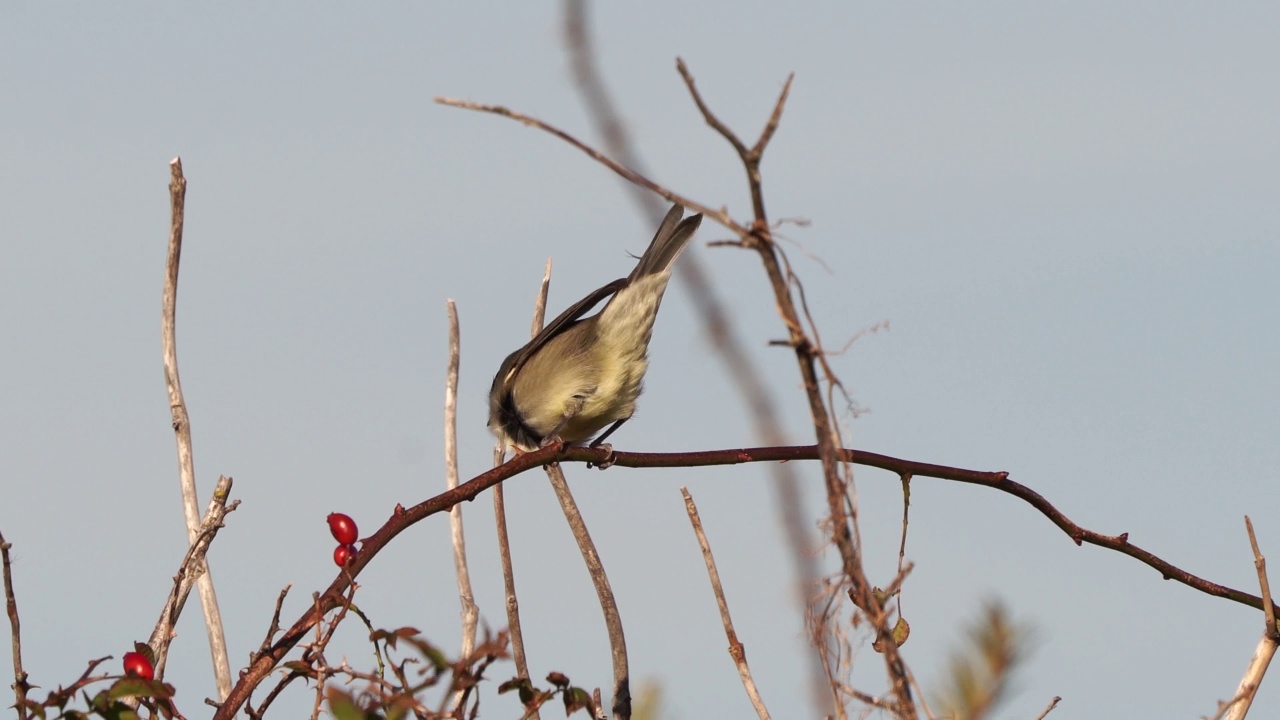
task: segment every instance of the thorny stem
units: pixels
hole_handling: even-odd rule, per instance
[[[230,695],[213,716],[219,720],[232,719],[248,695],[319,620],[322,613],[340,604],[344,589],[388,543],[407,528],[458,503],[474,500],[479,494],[520,473],[555,462],[601,463],[612,459],[614,467],[693,467],[729,465],[753,462],[777,462],[819,459],[817,446],[784,446],[677,453],[630,453],[602,448],[568,447],[555,443],[535,451],[521,454],[467,482],[407,509],[399,507],[381,528],[363,541],[360,555],[323,591],[318,602],[304,613],[274,644],[254,656]],[[987,472],[913,461],[852,449],[840,449],[838,455],[842,462],[884,469],[898,475],[909,473],[917,479],[928,477],[988,487],[1018,497],[1046,516],[1077,544],[1092,544],[1126,554],[1158,570],[1163,576],[1210,595],[1262,610],[1262,598],[1200,578],[1129,542],[1127,533],[1111,537],[1078,526],[1037,492],[1008,478],[1007,472]]]

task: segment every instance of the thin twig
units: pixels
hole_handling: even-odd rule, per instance
[[[504,586],[505,600],[504,604],[508,621],[508,628],[511,635],[513,659],[515,663],[518,677],[529,679],[529,671],[526,657],[520,620],[518,598],[515,588],[514,573],[510,550],[510,542],[506,519],[504,495],[501,484],[496,484],[493,489],[493,503],[496,529]],[[499,463],[501,458],[495,458]]]
[[[1249,538],[1261,589],[1265,623],[1263,634],[1250,660],[1232,701],[1219,712],[1225,720],[1243,720],[1250,708],[1271,661],[1275,655],[1280,644],[1280,635],[1277,631],[1275,609],[1267,575],[1265,558],[1262,554],[1250,518],[1245,516],[1246,529]]]
[[[880,640],[890,637],[883,608],[877,606],[857,553],[856,519],[847,508],[851,479],[843,475],[834,453],[842,444],[820,394],[815,365],[821,361],[821,346],[804,334],[786,279],[780,269],[764,208],[759,168],[763,152],[778,126],[789,90],[791,79],[785,84],[767,124],[755,145],[749,149],[713,114],[702,100],[683,61],[678,60],[677,66],[709,125],[718,130],[738,151],[748,176],[755,218],[749,229],[737,224],[725,210],[716,211],[679,195],[610,159],[571,135],[546,123],[501,106],[480,104],[445,98],[435,98],[438,103],[506,116],[556,135],[628,180],[672,200],[699,211],[737,233],[745,246],[755,247],[761,256],[774,289],[776,303],[789,330],[809,402],[816,436],[821,449],[833,540],[840,552],[844,574],[856,590],[852,596],[876,628]],[[903,716],[912,716],[914,710],[905,668],[896,649],[886,644],[885,661]],[[828,382],[832,382],[833,374],[827,371]]]
[[[729,653],[733,659],[747,694],[760,720],[768,720],[770,715],[760,696],[752,677],[746,658],[745,648],[736,635],[714,558],[695,503],[687,488],[682,486],[681,491],[685,504],[686,510],[702,553],[729,645]]]
[[[437,96],[432,100],[439,104],[503,116],[547,132],[560,138],[607,167],[630,182],[640,185],[661,196],[670,202],[679,204],[705,216],[738,233],[747,232],[729,214],[725,209],[713,209],[672,191],[607,157],[570,134],[542,121],[498,105],[489,105],[451,98]]]
[[[700,254],[686,252],[675,270],[703,327],[703,337],[709,341],[745,403],[755,436],[762,445],[781,445],[787,441],[775,399],[722,302]],[[635,148],[600,71],[589,20],[589,4],[584,0],[565,0],[565,41],[576,86],[609,156],[643,176],[650,175]],[[781,521],[796,578],[796,597],[804,609],[803,627],[812,619],[814,611],[811,595],[818,582],[819,570],[806,511],[805,490],[791,464],[778,464],[769,467],[774,504]],[[827,651],[820,646],[808,654],[811,700],[816,716],[829,715],[830,697],[819,654]],[[656,226],[667,209],[653,192],[627,181],[623,185],[651,223]]]
[[[617,720],[627,720],[631,715],[631,700],[629,680],[629,666],[624,632],[615,597],[600,557],[566,481],[559,464],[549,464],[544,467],[573,536],[577,543],[596,592],[603,614],[610,644],[614,683],[612,709]]]
[[[26,696],[31,687],[28,681],[28,675],[23,668],[21,645],[20,619],[12,579],[11,560],[9,551],[12,545],[6,541],[2,533],[0,533],[0,561],[3,567],[3,582],[7,615],[10,623],[12,660],[15,680],[11,687],[15,693],[19,717],[26,717]]]
[[[904,577],[905,550],[907,538],[909,522],[910,494],[910,483],[911,477],[908,473],[900,476],[903,496],[903,511],[897,571],[899,577]],[[900,592],[896,597],[898,617],[902,617],[902,603]]]
[[[1277,626],[1276,610],[1271,593],[1266,568],[1266,561],[1261,552],[1250,517],[1245,516],[1246,527],[1255,561],[1255,569],[1258,574],[1263,603],[1264,617],[1266,623],[1265,627],[1269,635],[1274,639],[1280,640],[1280,630]]]
[[[1048,705],[1034,720],[1042,720],[1049,715],[1049,713],[1055,709],[1062,699],[1060,696],[1054,696]]]
[[[743,243],[757,251],[773,289],[776,307],[788,331],[810,408],[810,415],[822,463],[832,540],[840,555],[843,574],[851,586],[850,596],[874,626],[893,690],[898,699],[898,714],[905,719],[917,717],[905,666],[887,624],[887,614],[875,597],[862,565],[857,536],[856,519],[851,507],[851,478],[843,473],[838,454],[841,444],[837,425],[821,395],[816,367],[821,360],[820,342],[805,335],[786,275],[782,272],[777,248],[773,242],[765,206],[760,167],[764,151],[778,128],[794,75],[789,76],[778,97],[772,113],[758,139],[750,149],[712,112],[699,93],[692,75],[683,60],[677,58],[677,68],[705,121],[734,147],[747,176],[754,217],[750,229],[738,233]],[[828,383],[834,376],[828,372]]]
[[[445,399],[445,426],[444,431],[446,470],[446,487],[451,490],[458,486],[458,475],[456,423],[457,417],[457,392],[460,364],[460,332],[456,306],[453,300],[447,300],[447,309],[449,324],[449,361],[446,380]],[[462,628],[461,653],[463,657],[470,656],[475,646],[478,612],[469,576],[461,505],[450,508],[450,528],[456,577],[461,607]],[[454,697],[453,709],[457,708],[463,699],[465,690],[459,690]]]
[[[276,633],[280,631],[280,627],[279,622],[283,604],[288,594],[292,587],[292,583],[288,583],[282,589],[278,595],[270,625],[263,642],[259,648],[258,653],[266,651],[270,646]]]
[[[512,648],[512,655],[520,678],[531,679],[528,667],[520,619],[518,599],[515,587],[514,574],[506,516],[503,486],[499,484],[494,487],[493,498],[495,521],[505,592],[505,605]],[[535,301],[531,323],[531,337],[536,336],[543,326],[552,268],[552,260],[548,259]],[[494,467],[501,465],[506,449],[500,442],[494,453]],[[533,708],[532,717],[540,718],[540,708]]]
[[[809,338],[804,332],[787,277],[782,270],[765,208],[760,166],[764,150],[778,128],[794,75],[785,82],[763,131],[750,149],[710,109],[703,99],[686,64],[678,57],[677,68],[705,121],[735,149],[747,175],[754,217],[750,229],[738,233],[743,245],[757,250],[773,289],[776,307],[789,332],[789,341],[795,353],[821,458],[826,489],[831,538],[840,555],[842,570],[852,589],[850,596],[874,626],[892,686],[899,703],[898,714],[905,719],[917,717],[907,672],[887,625],[887,614],[876,599],[862,565],[851,497],[851,478],[843,473],[837,455],[841,442],[837,425],[821,395],[816,367],[822,361],[820,340]],[[827,372],[828,382],[834,384],[833,374]]]
[[[170,163],[171,171],[170,195],[171,205],[171,225],[163,300],[162,326],[163,362],[171,410],[172,424],[176,436],[183,507],[189,544],[195,544],[201,524],[195,476],[190,422],[179,378],[176,345],[176,303],[179,268],[184,226],[186,182],[180,158],[175,157]],[[231,675],[224,630],[211,573],[206,562],[201,564],[198,591],[201,599],[217,689],[221,699],[225,699],[231,689]]]
[[[601,605],[610,642],[614,680],[614,699],[613,708],[615,715],[622,720],[628,720],[631,712],[628,669],[625,641],[616,602],[598,554],[562,473],[558,465],[548,465],[544,468],[589,571]],[[552,266],[550,258],[545,267],[531,326],[531,337],[538,334],[543,326]]]
[[[913,672],[908,667],[908,674],[910,682],[917,692],[917,697],[927,720],[937,720],[929,705],[927,698],[923,688],[916,678]]]
[[[175,635],[173,631],[181,614],[191,590],[207,567],[205,558],[215,536],[224,525],[226,515],[237,510],[240,501],[228,502],[233,482],[231,478],[222,475],[216,485],[194,543],[189,547],[173,579],[173,587],[148,641],[154,655],[154,669],[156,678],[163,678],[169,647]]]

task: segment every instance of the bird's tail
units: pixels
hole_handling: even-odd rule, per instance
[[[694,215],[682,221],[684,207],[676,203],[665,217],[649,246],[628,278],[631,283],[644,276],[667,271],[677,259],[700,224],[703,215]]]

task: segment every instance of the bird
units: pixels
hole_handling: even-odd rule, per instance
[[[603,431],[589,446],[597,447],[633,415],[648,365],[648,350],[654,323],[674,265],[701,223],[701,213],[683,219],[685,208],[676,203],[667,214],[631,274],[602,286],[562,312],[525,345],[504,358],[491,385],[488,427],[503,445],[519,452],[531,451],[559,440],[572,445],[584,443]],[[589,317],[582,317],[606,298],[610,298],[601,311]]]

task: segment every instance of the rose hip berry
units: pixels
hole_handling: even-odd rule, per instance
[[[350,544],[341,544],[335,548],[333,557],[335,564],[341,567],[345,567],[355,560],[357,553],[356,548]]]
[[[358,538],[358,529],[354,520],[348,515],[341,513],[331,513],[327,518],[328,525],[335,540],[342,545],[350,545],[355,543]]]
[[[154,677],[154,670],[150,661],[144,653],[136,652],[126,652],[123,657],[123,667],[126,674],[130,676],[139,677],[146,680],[152,680]]]

